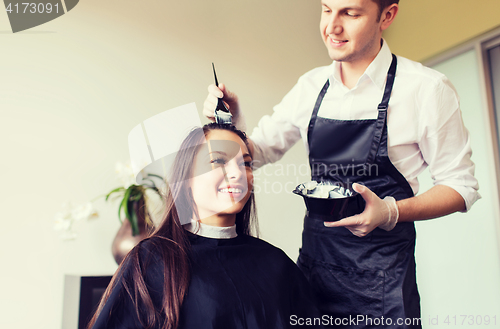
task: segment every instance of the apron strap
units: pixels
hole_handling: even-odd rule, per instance
[[[392,61],[388,71],[384,93],[381,103],[378,106],[378,116],[375,129],[373,142],[370,149],[370,153],[367,158],[365,166],[373,164],[380,145],[385,125],[386,127],[387,110],[392,91],[396,73],[397,63],[397,57],[392,53]],[[312,135],[317,117],[318,112],[324,97],[330,85],[329,79],[327,80],[317,98],[309,123],[307,136],[309,146],[311,141]]]
[[[386,127],[387,111],[388,106],[392,91],[395,78],[397,64],[397,60],[396,56],[392,53],[392,60],[391,65],[388,72],[387,77],[383,98],[381,102],[378,106],[378,116],[375,128],[374,137],[373,142],[370,149],[370,153],[367,158],[365,166],[372,165],[374,161],[380,146],[381,139],[384,132],[384,128]]]
[[[386,83],[383,98],[381,102],[378,106],[378,109],[387,109],[391,95],[395,78],[397,63],[397,58],[393,53],[392,56],[392,60],[391,65],[388,71]]]
[[[330,85],[329,80],[327,80],[319,94],[316,101],[309,124],[308,129],[308,133],[307,135],[308,141],[309,146],[312,137],[312,134],[316,120],[318,112],[324,97]]]

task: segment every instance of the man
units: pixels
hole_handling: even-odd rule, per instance
[[[414,255],[415,237],[414,221],[436,218],[458,211],[466,212],[479,197],[477,181],[474,177],[474,165],[470,159],[471,152],[469,135],[463,124],[457,95],[452,85],[443,75],[410,60],[392,55],[381,34],[392,24],[398,12],[398,0],[323,0],[320,27],[322,37],[333,63],[329,66],[314,69],[302,76],[294,87],[274,109],[273,115],[263,117],[251,136],[254,158],[263,164],[276,161],[301,137],[308,151],[313,179],[331,179],[353,184],[353,189],[361,195],[366,203],[363,213],[334,222],[329,221],[327,217],[308,212],[305,218],[302,247],[298,264],[315,287],[320,306],[326,314],[333,315],[338,324],[360,328],[382,323],[398,328],[421,328],[413,319],[420,317],[419,297],[416,284]],[[218,96],[223,98],[232,113],[237,126],[243,122],[236,96],[221,85],[220,89],[212,85],[204,105],[204,115],[213,118]],[[435,186],[418,196],[418,176],[428,166]],[[345,320],[354,317],[366,320],[354,323]]]

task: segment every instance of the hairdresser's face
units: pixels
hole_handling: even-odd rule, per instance
[[[321,35],[332,60],[347,62],[354,64],[361,63],[370,63],[377,54],[380,48],[380,41],[383,29],[385,28],[379,20],[380,16],[378,5],[373,0],[322,0],[322,12],[320,26]]]
[[[240,212],[250,196],[253,185],[253,174],[251,166],[252,159],[245,144],[235,133],[224,130],[212,130],[207,137],[207,147],[201,147],[195,158],[193,177],[190,184],[194,200],[198,210],[200,220],[211,216],[211,220],[221,217],[231,217]],[[218,223],[211,222],[212,226]]]

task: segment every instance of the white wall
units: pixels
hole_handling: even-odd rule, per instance
[[[462,328],[478,328],[477,321],[483,320],[484,325],[485,316],[489,316],[491,322],[488,328],[500,328],[500,257],[498,240],[500,235],[498,228],[498,200],[494,199],[496,186],[493,154],[490,146],[485,105],[482,101],[480,86],[479,66],[474,49],[432,67],[446,75],[456,88],[460,96],[464,123],[471,133],[472,158],[476,165],[476,176],[479,182],[482,199],[477,202],[467,214],[458,213],[436,220],[417,223],[417,278],[422,300],[422,318],[427,328],[440,328],[448,326],[445,322],[447,316],[451,324],[461,324],[464,319],[461,315],[468,315]],[[433,185],[427,170],[421,177],[421,190],[425,191]],[[440,326],[429,325],[430,318],[434,324],[438,319]],[[496,325],[493,325],[493,316],[496,316]],[[470,316],[474,318],[472,322]]]

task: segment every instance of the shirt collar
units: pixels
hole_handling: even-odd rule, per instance
[[[382,90],[384,89],[388,71],[392,61],[392,54],[387,43],[382,38],[383,44],[381,49],[374,60],[370,64],[366,70],[364,74],[369,77],[378,88]]]
[[[389,47],[384,39],[382,39],[382,45],[381,49],[375,58],[370,64],[367,68],[364,73],[359,80],[361,81],[366,77],[370,79],[379,89],[383,90],[385,83],[388,71],[392,61],[392,54]],[[341,66],[341,62],[334,61],[331,65],[333,71],[332,76],[336,83],[342,84],[342,81],[340,73]]]
[[[197,235],[208,238],[221,239],[229,239],[237,237],[236,229],[236,225],[231,226],[227,227],[222,227],[207,225],[195,220],[191,220],[191,223],[184,225],[184,228],[190,232]]]

